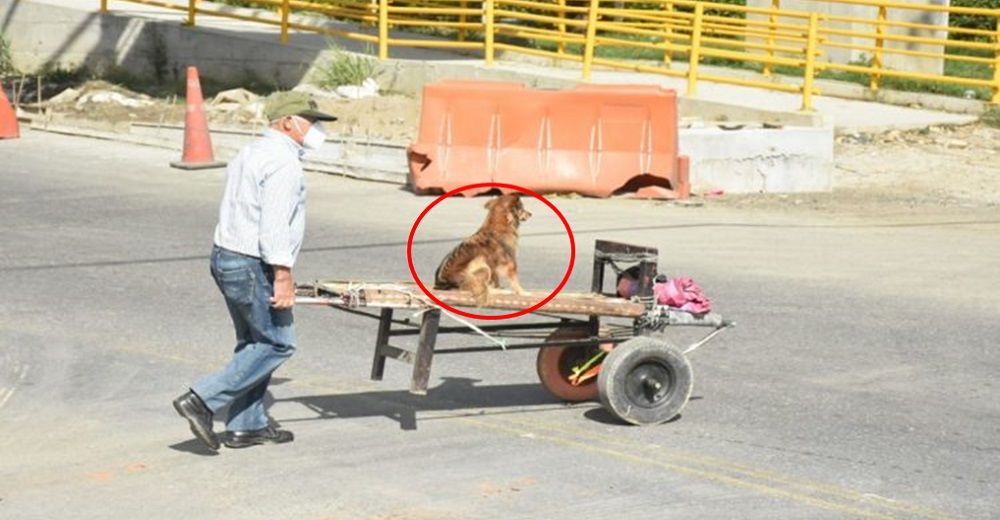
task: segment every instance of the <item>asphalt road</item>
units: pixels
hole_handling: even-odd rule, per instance
[[[566,405],[549,396],[536,381],[533,350],[436,356],[426,397],[408,395],[409,366],[390,362],[384,382],[368,381],[376,322],[322,308],[297,308],[300,348],[272,386],[270,414],[298,435],[293,444],[211,454],[202,449],[169,404],[190,383],[225,362],[232,340],[225,308],[208,275],[207,260],[223,171],[184,172],[167,167],[175,152],[26,131],[20,140],[0,141],[0,426],[0,518],[21,520],[63,518],[383,520],[645,518],[754,519],[987,519],[1000,517],[1000,391],[997,387],[1000,326],[1000,213],[914,214],[862,218],[796,211],[778,213],[633,201],[553,198],[575,232],[576,259],[567,290],[586,290],[595,237],[660,247],[660,271],[697,279],[720,312],[740,325],[690,355],[695,371],[695,394],[678,420],[654,427],[626,427],[595,403]],[[407,280],[406,241],[413,221],[430,201],[392,186],[310,174],[307,242],[295,272],[299,279]],[[569,266],[570,244],[559,218],[536,201],[528,201],[536,216],[522,227],[522,281],[529,290],[552,291]],[[417,231],[413,263],[428,276],[442,253],[479,224],[483,199],[452,199],[433,210]],[[675,340],[688,343],[704,331],[677,330]]]

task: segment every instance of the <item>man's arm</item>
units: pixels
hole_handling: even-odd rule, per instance
[[[301,201],[302,179],[301,169],[289,162],[276,160],[266,166],[271,172],[264,176],[260,184],[260,202],[259,242],[260,256],[265,262],[275,267],[282,266],[292,267],[294,263],[294,244],[296,237],[291,226],[295,214]]]
[[[295,299],[294,285],[291,268],[284,266],[272,265],[274,273],[274,282],[273,295],[270,300],[273,307],[280,309],[285,309],[293,307]]]

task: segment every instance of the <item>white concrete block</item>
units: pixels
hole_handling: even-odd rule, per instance
[[[834,132],[831,126],[824,127],[744,128],[736,130],[725,130],[718,127],[680,129],[679,138],[680,153],[690,157],[690,179],[693,194],[711,190],[723,190],[728,193],[787,193],[828,191],[832,189],[833,153]]]

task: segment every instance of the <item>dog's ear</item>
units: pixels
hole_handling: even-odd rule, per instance
[[[498,198],[494,197],[487,201],[484,206],[487,209],[492,209],[493,206],[497,203],[498,199]]]

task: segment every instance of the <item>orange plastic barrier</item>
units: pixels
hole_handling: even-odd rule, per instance
[[[417,193],[447,191],[466,185],[485,182],[509,183],[542,193],[574,192],[599,198],[626,191],[645,198],[686,198],[689,194],[688,159],[678,153],[676,93],[672,90],[642,85],[586,85],[563,91],[527,89],[522,83],[445,81],[424,87],[419,138],[408,150],[410,187]],[[476,195],[471,190],[463,194]]]

